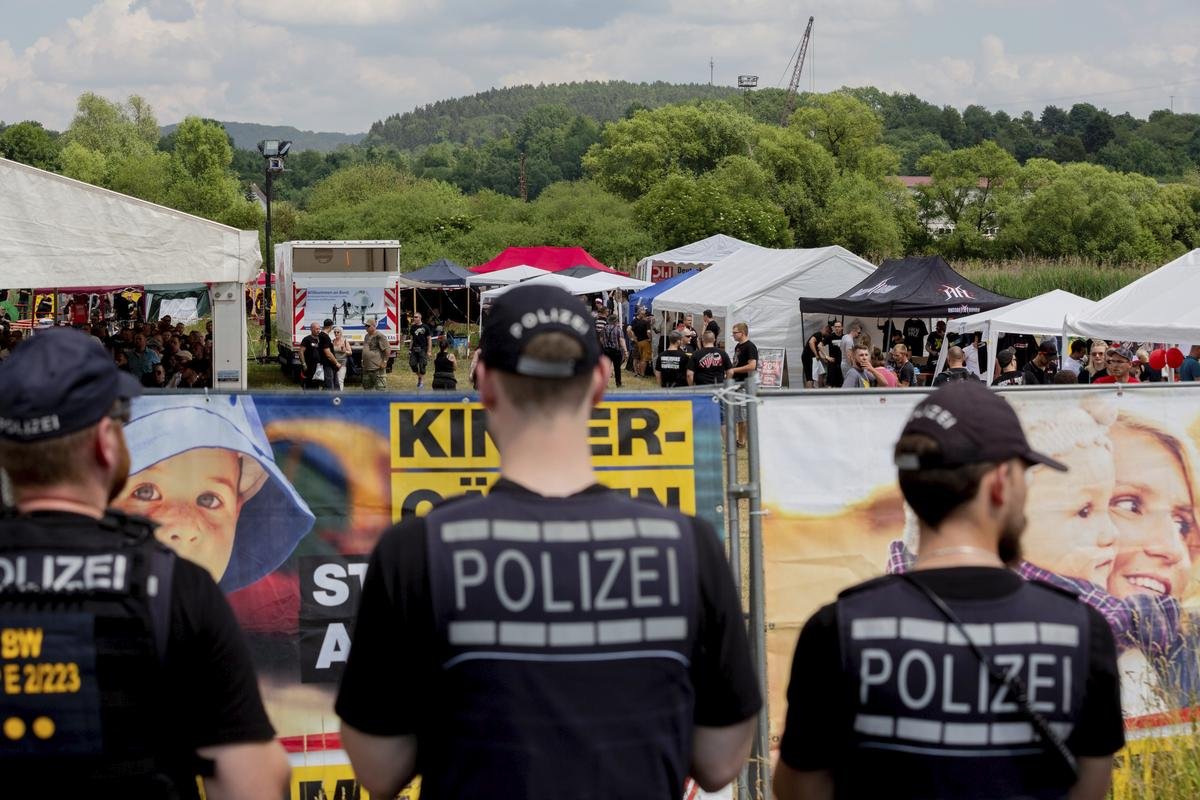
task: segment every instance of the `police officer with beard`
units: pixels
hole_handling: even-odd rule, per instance
[[[590,313],[578,299],[555,287],[525,286],[498,297],[483,327],[477,387],[501,461],[501,477],[486,496],[453,499],[384,533],[368,565],[353,640],[336,704],[344,746],[360,781],[374,796],[391,797],[419,773],[422,797],[651,798],[678,800],[688,774],[707,790],[726,786],[745,764],[761,700],[741,619],[740,603],[718,539],[708,523],[597,485],[588,438],[591,415],[608,382],[610,366],[601,356]]]
[[[1018,561],[1025,502],[1025,469],[1035,463],[1062,470],[1065,466],[1032,450],[1010,405],[976,381],[949,383],[918,404],[894,449],[901,493],[919,520],[920,550],[912,573],[882,577],[850,588],[812,617],[802,631],[794,654],[775,790],[778,798],[1061,798],[1101,800],[1109,787],[1113,754],[1124,745],[1114,637],[1104,618],[1073,594],[1019,577],[1005,566]]]
[[[208,798],[281,797],[289,775],[285,756],[266,717],[245,644],[226,600],[205,570],[176,556],[155,540],[151,522],[107,509],[126,481],[130,460],[121,428],[141,387],[90,336],[59,327],[35,335],[0,366],[0,465],[10,482],[13,508],[0,523],[0,782],[7,797],[198,798],[196,775],[202,775]]]

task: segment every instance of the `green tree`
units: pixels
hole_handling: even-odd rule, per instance
[[[585,172],[609,191],[631,200],[638,198],[670,173],[699,175],[712,169],[725,156],[748,153],[754,124],[749,116],[723,103],[707,102],[689,106],[671,106],[636,113],[632,118],[611,124],[604,129],[600,142],[590,148],[582,160]]]
[[[991,234],[998,226],[998,212],[1000,207],[1015,194],[1020,167],[1015,159],[994,142],[986,141],[981,144],[947,153],[933,153],[925,157],[919,165],[932,176],[932,183],[919,189],[920,204],[926,218],[945,217],[957,228],[970,227],[980,237]]]
[[[871,170],[879,165],[878,150],[882,146],[882,124],[878,115],[864,102],[843,91],[810,97],[792,116],[788,125],[796,127],[827,150],[834,158],[840,172]]]
[[[58,146],[55,135],[45,129],[38,121],[23,121],[4,128],[0,135],[0,156],[45,170],[53,170],[58,168]]]
[[[904,242],[901,229],[887,193],[882,185],[861,175],[850,173],[839,176],[831,188],[828,203],[818,223],[822,243],[840,245],[856,253],[869,257],[884,257],[902,254]]]

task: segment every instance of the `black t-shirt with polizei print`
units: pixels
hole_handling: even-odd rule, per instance
[[[681,350],[670,349],[659,354],[655,361],[654,368],[661,376],[661,387],[670,388],[687,385],[686,374],[689,362],[689,356],[686,352]]]

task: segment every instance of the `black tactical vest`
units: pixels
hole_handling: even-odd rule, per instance
[[[689,669],[700,621],[693,522],[678,512],[625,498],[610,491],[591,491],[568,498],[543,498],[501,489],[486,497],[449,503],[426,517],[430,584],[435,621],[444,645],[438,706],[442,720],[422,767],[422,794],[433,798],[502,796],[529,798],[679,798],[690,761],[694,698]]]
[[[0,774],[15,796],[38,796],[13,789],[14,783],[45,797],[77,786],[96,796],[180,797],[170,782],[153,748],[161,738],[161,722],[154,715],[164,691],[188,691],[186,686],[162,687],[160,681],[169,617],[170,582],[175,555],[154,540],[150,522],[110,512],[103,520],[57,514],[13,517],[0,520],[0,722]]]
[[[1033,725],[1003,688],[992,680],[958,632],[920,591],[896,577],[880,579],[842,594],[836,602],[847,708],[852,709],[846,765],[837,776],[838,797],[863,797],[859,780],[877,782],[880,775],[895,775],[895,798],[1062,798],[1071,786],[1057,754],[1038,738]],[[994,599],[946,601],[964,623],[968,635],[995,664],[1022,680],[1032,706],[1064,741],[1069,736],[1080,709],[1087,677],[1090,635],[1086,607],[1070,594],[1027,581],[1015,593]]]

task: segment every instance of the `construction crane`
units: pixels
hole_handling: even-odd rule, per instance
[[[814,18],[810,16],[798,50],[793,71],[786,95],[784,111],[781,120],[781,125],[786,127],[789,118],[795,106],[803,66],[813,26]]]

